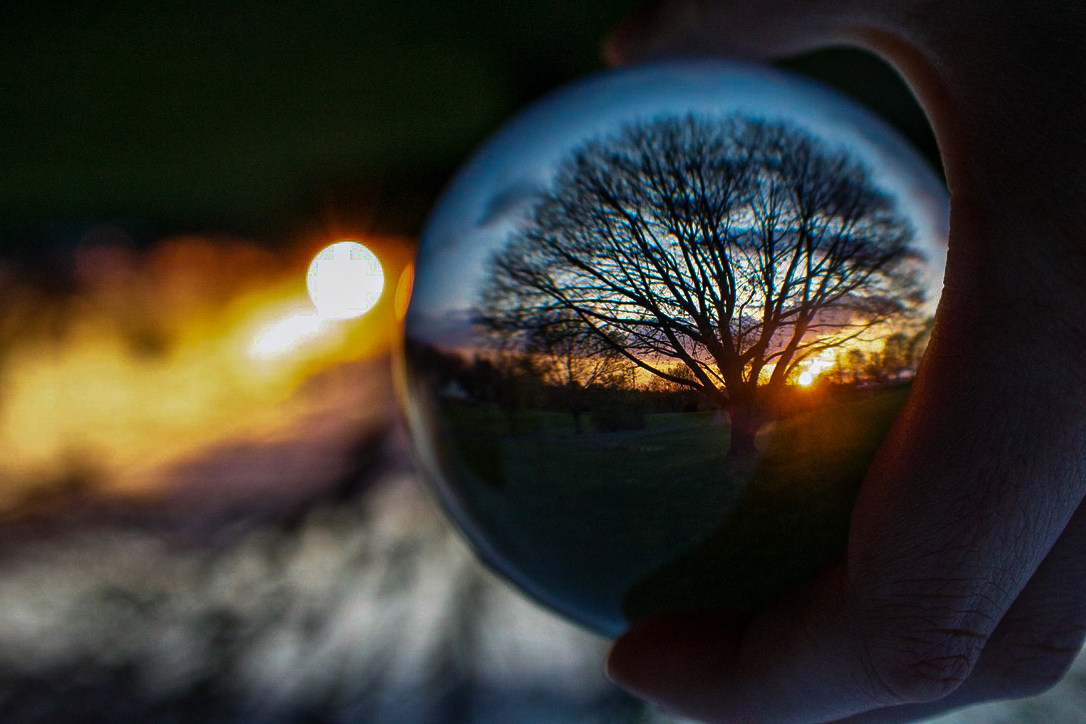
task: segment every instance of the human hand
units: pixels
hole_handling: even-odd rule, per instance
[[[882,0],[761,0],[679,0],[657,4],[617,31],[607,49],[616,63],[677,50],[764,59],[840,44],[858,45],[882,55],[902,73],[929,115],[941,150],[951,194],[951,230],[944,288],[933,336],[906,406],[865,480],[856,505],[846,559],[784,600],[753,615],[671,614],[639,623],[615,642],[608,671],[620,685],[675,712],[717,723],[908,722],[975,702],[1037,694],[1059,680],[1081,647],[1086,633],[1086,334],[1086,71],[1086,2]]]

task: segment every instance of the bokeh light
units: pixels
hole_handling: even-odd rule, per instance
[[[364,315],[374,307],[383,292],[384,284],[384,274],[381,264],[372,251],[362,244],[354,241],[342,241],[327,246],[316,255],[309,267],[307,285],[310,297],[320,316],[331,319],[346,319]]]

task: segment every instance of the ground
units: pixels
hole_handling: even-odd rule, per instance
[[[627,622],[663,608],[696,604],[748,609],[765,603],[842,555],[852,505],[865,468],[907,394],[906,387],[873,392],[857,391],[834,398],[815,410],[794,414],[767,427],[761,435],[762,454],[755,461],[728,458],[728,426],[709,412],[648,415],[645,430],[575,435],[568,415],[531,409],[510,417],[492,406],[445,402],[443,459],[448,470],[445,494],[455,496],[470,536],[497,554],[494,562],[559,609],[608,634],[617,633]]]

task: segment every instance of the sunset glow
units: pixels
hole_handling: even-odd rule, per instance
[[[803,387],[808,387],[814,384],[823,373],[833,368],[836,362],[833,350],[823,350],[820,354],[807,359],[795,379],[797,384]]]
[[[349,246],[346,264],[340,264],[337,252],[320,252],[318,260],[332,258],[331,265],[317,265],[322,280],[319,307],[308,300],[304,283],[309,256],[300,242],[298,252],[272,253],[243,240],[181,237],[161,241],[145,254],[102,243],[79,251],[80,302],[63,307],[63,335],[17,338],[3,359],[4,393],[0,398],[0,512],[17,504],[33,491],[74,479],[93,481],[99,492],[133,493],[166,485],[169,466],[229,441],[241,439],[282,440],[312,428],[311,415],[330,406],[348,429],[361,401],[335,384],[370,395],[349,379],[358,362],[386,353],[395,333],[391,300],[384,304],[381,278],[369,273],[382,265],[363,265],[358,276],[370,290],[370,301],[347,298],[330,308],[324,295],[335,286],[336,272],[345,277],[353,270]],[[407,240],[367,239],[390,275],[400,276],[411,254]],[[36,309],[32,289],[14,286],[5,300],[13,317],[36,319],[50,308]],[[343,318],[348,308],[357,312],[368,303],[369,312],[353,319]],[[304,387],[315,376],[324,381]]]

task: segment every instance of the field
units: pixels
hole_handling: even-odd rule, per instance
[[[838,559],[844,553],[852,508],[866,468],[904,401],[906,389],[897,389],[851,400],[779,423],[750,483],[744,488],[728,518],[689,550],[634,586],[624,599],[624,611],[632,620],[662,609],[689,607],[691,601],[702,605],[734,609],[752,609],[765,604]]]
[[[679,413],[648,415],[645,430],[574,435],[571,416],[533,409],[511,417],[483,404],[445,403],[446,461],[459,471],[455,483],[467,501],[469,535],[500,552],[496,563],[551,605],[604,632],[615,632],[631,620],[661,609],[699,605],[746,609],[767,602],[838,557],[844,549],[850,512],[863,472],[908,391],[904,388],[849,393],[812,412],[794,415],[768,426],[761,436],[762,454],[757,461],[728,459],[728,424],[711,413]]]

